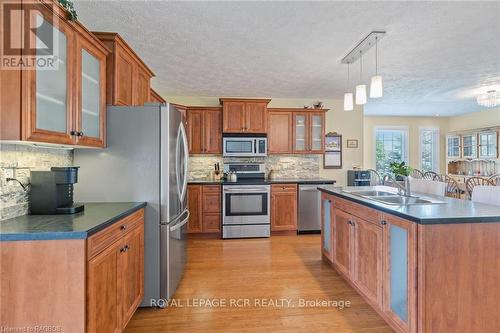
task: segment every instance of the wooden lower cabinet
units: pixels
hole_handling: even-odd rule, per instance
[[[353,216],[341,210],[334,207],[333,224],[333,242],[334,246],[333,251],[333,262],[342,273],[347,276],[350,276],[351,272],[351,263],[353,259],[352,253],[353,233],[351,226],[352,224],[351,220]]]
[[[500,296],[500,286],[497,282],[500,271],[498,256],[500,252],[500,223],[472,223],[420,224],[322,192],[322,255],[363,297],[397,333],[500,332],[500,322],[498,314],[498,300]],[[328,250],[330,236],[333,242],[333,251]]]
[[[88,278],[87,283],[87,332],[120,332],[122,327],[121,322],[121,311],[118,294],[120,294],[118,274],[120,253],[122,246],[122,242],[117,242],[109,247],[88,262],[87,269]]]
[[[362,292],[375,304],[382,306],[383,288],[383,257],[382,253],[383,247],[383,230],[381,225],[366,221],[360,218],[353,218],[354,228],[354,254],[353,281]]]
[[[273,184],[271,187],[271,231],[292,231],[297,230],[297,184]]]
[[[188,187],[188,208],[190,212],[190,217],[188,223],[188,233],[219,233],[221,230],[221,185],[206,185],[190,184]]]
[[[143,210],[135,214],[134,218],[141,219],[138,223],[134,223],[131,229],[123,228],[119,229],[121,236],[103,250],[88,260],[87,269],[87,333],[114,332],[122,332],[142,300],[144,293],[144,235]],[[90,237],[100,238],[105,243],[109,237],[116,237],[105,229]],[[100,233],[107,237],[100,237]]]
[[[144,231],[141,225],[124,237],[123,242],[123,251],[120,256],[118,264],[119,282],[119,291],[121,294],[121,311],[122,327],[125,327],[140,304],[144,295],[144,246]]]

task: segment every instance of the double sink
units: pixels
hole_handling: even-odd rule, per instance
[[[393,192],[381,190],[344,190],[344,192],[354,195],[386,204],[391,205],[417,205],[440,204],[445,204],[445,201],[437,200],[429,198],[424,199],[420,197],[414,196],[403,196]]]

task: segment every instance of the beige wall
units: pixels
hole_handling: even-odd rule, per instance
[[[343,157],[343,169],[323,169],[322,161],[320,167],[320,174],[322,177],[333,178],[341,185],[346,184],[346,170],[350,169],[354,166],[363,166],[363,112],[361,107],[357,108],[352,112],[343,112],[343,100],[322,100],[325,108],[331,109],[326,115],[326,132],[337,132],[343,135],[344,144]],[[170,102],[186,105],[195,106],[219,106],[219,101],[217,97],[172,96],[165,98]],[[273,98],[268,107],[292,107],[301,108],[306,105],[311,105],[316,99],[295,99]],[[347,139],[358,139],[358,149],[353,148],[349,149],[345,148],[345,143]]]
[[[420,170],[419,134],[420,128],[427,127],[438,128],[440,133],[440,168],[441,172],[445,172],[446,163],[445,154],[445,137],[448,130],[448,118],[430,117],[364,117],[364,155],[363,159],[365,168],[375,168],[375,142],[374,131],[377,126],[401,126],[408,127],[409,165]]]
[[[496,108],[494,109],[488,109],[483,111],[477,112],[469,113],[462,115],[449,118],[448,125],[448,131],[458,131],[491,127],[500,126],[500,108]]]

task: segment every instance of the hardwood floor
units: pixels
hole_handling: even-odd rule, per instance
[[[276,236],[266,239],[223,240],[213,239],[190,239],[188,249],[188,263],[184,277],[174,297],[182,307],[171,307],[164,309],[139,309],[132,318],[125,331],[127,333],[162,332],[325,332],[348,333],[352,332],[369,333],[394,332],[359,295],[330,267],[321,260],[319,235],[304,235],[302,236]],[[350,301],[352,306],[341,309],[333,307],[299,307],[301,299],[309,301],[321,300],[330,301]],[[193,306],[195,301],[201,299],[223,299],[226,303],[226,307]],[[270,299],[275,300],[278,306],[281,298],[285,307],[272,306],[268,307],[259,306],[254,303]],[[249,306],[240,307],[230,306],[231,299],[249,302]],[[290,307],[285,306],[290,301]]]

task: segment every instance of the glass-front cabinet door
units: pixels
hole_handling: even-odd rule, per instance
[[[308,150],[308,131],[309,121],[307,113],[294,113],[294,152],[304,152]]]
[[[105,107],[106,103],[105,78],[105,70],[106,54],[83,38],[77,38],[77,66],[78,78],[77,76],[78,97],[76,119],[76,135],[78,144],[101,147],[105,147],[105,139],[104,135],[105,129]]]
[[[322,221],[321,236],[322,242],[321,240],[322,252],[323,256],[327,258],[328,260],[332,261],[332,226],[331,222],[332,214],[332,204],[330,198],[326,194],[322,194]]]
[[[477,158],[478,154],[477,134],[470,134],[466,135],[462,135],[462,154],[463,158]]]
[[[479,133],[479,158],[494,159],[498,157],[498,136],[496,131],[489,132]]]
[[[456,158],[460,158],[460,136],[447,136],[447,158],[452,159]]]
[[[323,112],[319,113],[312,113],[310,116],[310,148],[311,152],[316,153],[322,153],[324,146],[324,140],[323,136],[324,130],[323,131],[324,125],[324,113]]]
[[[30,18],[34,22],[33,26],[37,27],[30,41],[30,47],[35,51],[25,50],[24,55],[33,55],[36,60],[36,66],[32,69],[23,71],[23,94],[28,102],[23,103],[24,112],[27,116],[24,139],[28,140],[66,144],[73,144],[73,138],[71,134],[73,121],[72,114],[73,105],[72,100],[72,86],[74,62],[72,50],[73,50],[74,32],[61,20],[54,21],[52,13],[40,7],[40,11],[34,11]]]
[[[401,328],[403,332],[414,332],[416,323],[416,233],[416,224],[390,215],[384,215],[383,225],[384,251],[384,286],[385,290],[384,295],[384,311],[393,322]]]

